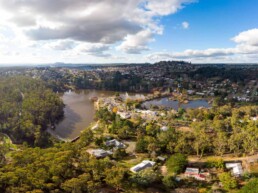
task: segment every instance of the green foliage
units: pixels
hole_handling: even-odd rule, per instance
[[[258,178],[253,178],[255,179],[251,179],[244,187],[243,186],[239,192],[240,193],[258,193]]]
[[[107,110],[109,109],[103,108],[99,109],[96,113],[96,118],[100,119],[106,122],[115,120],[115,113],[111,113]]]
[[[49,125],[53,125],[59,121],[63,116],[63,109],[64,105],[62,101],[59,96],[47,88],[45,84],[41,81],[26,77],[15,77],[11,78],[0,78],[0,131],[7,134],[17,143],[21,143],[25,141],[29,144],[42,147],[49,145],[49,135],[45,132]]]
[[[143,153],[147,151],[148,144],[146,140],[143,138],[141,138],[137,140],[136,147],[135,151],[138,153]]]
[[[128,120],[121,119],[120,116],[110,112],[107,109],[103,108],[105,109],[101,109],[96,112],[96,117],[100,120],[104,121],[107,124],[111,123],[108,128],[110,134],[117,134],[119,138],[123,139],[127,139],[133,136],[135,136],[135,130],[134,126],[132,122]]]
[[[75,178],[70,178],[72,179],[66,180],[63,184],[62,182],[61,187],[65,192],[78,193],[88,192],[89,190],[88,186],[87,188],[87,183],[89,182],[91,178],[89,174],[83,174]]]
[[[222,184],[224,189],[227,190],[229,190],[237,188],[238,185],[236,179],[233,177],[232,177],[230,173],[226,172],[223,173],[219,175],[219,180],[220,180]]]
[[[93,134],[91,129],[89,128],[85,130],[81,133],[79,140],[79,143],[78,143],[80,146],[80,148],[84,147],[88,145],[92,142],[93,138]]]
[[[196,152],[197,156],[198,156],[202,157],[205,151],[209,148],[210,144],[209,136],[208,135],[206,131],[208,124],[207,126],[206,122],[193,122],[191,125],[193,129],[194,141],[193,146]]]
[[[178,111],[178,116],[181,117],[182,117],[185,112],[185,109],[181,108],[179,108]]]
[[[167,169],[170,174],[178,174],[184,171],[185,168],[187,164],[188,163],[187,158],[185,155],[178,153],[173,155],[167,160],[166,164],[167,168]]]
[[[38,189],[44,192],[51,192],[55,190],[59,192],[95,192],[99,187],[104,185],[104,181],[112,187],[117,189],[120,188],[125,176],[124,169],[119,167],[118,168],[108,159],[103,159],[99,160],[90,157],[89,153],[86,153],[86,149],[80,148],[86,144],[80,140],[74,143],[56,144],[55,147],[45,149],[35,148],[24,148],[22,151],[12,152],[12,162],[0,168],[0,192],[26,192]]]
[[[136,184],[142,186],[146,187],[151,185],[152,183],[159,182],[161,179],[161,177],[157,172],[150,168],[146,168],[148,169],[145,169],[137,173],[132,175],[130,178],[131,182]]]
[[[224,163],[223,159],[219,158],[210,158],[207,160],[206,167],[211,168],[216,168],[223,169],[224,167]]]
[[[121,188],[123,184],[123,181],[125,177],[125,169],[120,167],[114,167],[114,166],[111,168],[109,168],[105,170],[105,176],[106,174],[105,181],[106,183],[111,186],[116,188],[116,190],[122,189]]]
[[[168,176],[163,177],[162,181],[165,187],[170,188],[176,188],[177,187],[177,183],[175,177],[170,175],[166,175]]]
[[[114,152],[113,150],[113,155],[111,156],[115,159],[121,159],[126,156],[127,156],[127,154],[125,150],[125,149],[118,148],[118,150],[117,148]]]

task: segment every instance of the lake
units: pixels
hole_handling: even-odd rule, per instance
[[[114,92],[108,91],[86,90],[80,90],[76,91],[71,91],[63,93],[61,96],[65,105],[64,112],[64,119],[57,125],[55,130],[52,133],[62,138],[68,139],[72,139],[80,135],[80,132],[88,127],[93,122],[95,113],[94,103],[90,100],[90,98],[95,97],[107,97],[112,96],[116,93]]]
[[[164,98],[156,99],[144,102],[142,105],[142,107],[149,109],[151,106],[155,106],[167,108],[178,110],[179,107],[186,109],[193,108],[197,108],[201,107],[208,108],[212,106],[208,103],[208,101],[204,99],[188,101],[190,102],[186,104],[179,103],[179,102],[175,100],[171,100],[167,97]]]
[[[57,125],[54,131],[50,130],[49,132],[54,135],[55,135],[59,138],[68,139],[73,139],[80,135],[81,131],[85,129],[90,126],[90,125],[94,120],[95,112],[94,103],[90,99],[93,97],[108,97],[113,96],[118,92],[110,91],[87,90],[78,90],[76,91],[71,91],[63,93],[61,96],[65,105],[64,112],[64,119]],[[141,94],[136,94],[120,93],[120,96],[125,97],[130,97],[135,98],[133,97],[141,98],[145,96]]]

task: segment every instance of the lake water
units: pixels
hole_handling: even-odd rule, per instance
[[[107,97],[114,96],[116,92],[108,91],[86,90],[80,90],[78,91],[71,91],[63,93],[61,96],[65,105],[64,112],[64,119],[57,125],[55,130],[50,132],[53,134],[65,139],[73,139],[80,135],[81,131],[85,129],[90,126],[94,119],[95,113],[94,103],[89,98],[96,97]],[[176,101],[169,100],[168,98],[163,98],[161,99],[157,99],[150,101],[144,102],[143,104],[147,109],[152,105],[154,105],[177,109],[180,107],[185,108],[211,107],[206,100],[199,100],[191,101],[187,104],[180,104]],[[138,94],[132,94],[128,95],[127,93],[121,93],[121,96],[128,97],[127,96],[140,98],[144,95]]]
[[[71,91],[63,93],[61,96],[65,105],[64,112],[64,119],[57,125],[55,130],[48,131],[59,138],[68,139],[73,139],[80,135],[81,131],[85,129],[90,126],[90,125],[94,120],[95,112],[94,103],[90,99],[93,97],[107,97],[114,96],[116,92],[110,91],[87,90],[80,90],[76,91]],[[145,96],[141,94],[134,94],[120,93],[120,96],[124,97],[141,98]]]
[[[93,122],[95,113],[94,103],[89,99],[92,97],[99,97],[112,96],[116,93],[114,92],[105,91],[87,90],[81,90],[77,91],[72,91],[66,92],[61,96],[65,105],[66,105],[64,109],[64,118],[56,127],[56,128],[53,133],[58,136],[62,138],[68,139],[72,139],[80,135],[80,132],[88,127]]]
[[[148,109],[152,106],[155,106],[168,108],[178,110],[179,107],[186,109],[193,108],[197,108],[201,107],[208,108],[212,106],[208,103],[208,101],[204,99],[188,101],[190,102],[186,104],[179,103],[178,101],[170,100],[170,99],[166,97],[166,98],[155,99],[153,100],[147,101],[142,104],[142,107],[144,107]]]

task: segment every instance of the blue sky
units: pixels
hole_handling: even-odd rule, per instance
[[[102,63],[125,62],[155,62],[161,60],[185,60],[197,63],[207,63],[226,62],[230,63],[249,62],[256,63],[258,58],[258,0],[252,0],[125,0],[108,0],[102,1],[94,0],[90,1],[78,0],[69,1],[61,0],[57,1],[47,0],[20,0],[12,1],[0,0],[0,53],[0,63],[25,63],[29,64],[40,63],[66,62],[73,63]]]
[[[189,4],[186,7],[175,14],[162,18],[162,24],[165,26],[164,35],[156,37],[157,41],[151,45],[157,51],[157,49],[163,49],[168,42],[171,44],[165,49],[172,51],[182,51],[186,49],[204,49],[212,47],[218,48],[223,47],[231,47],[235,45],[235,43],[229,40],[240,32],[258,27],[258,0],[199,0],[198,3]],[[189,22],[190,26],[188,30],[183,30],[180,25],[184,21]]]

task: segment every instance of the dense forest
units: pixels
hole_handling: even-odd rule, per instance
[[[145,192],[146,188],[152,187],[159,188],[159,192],[168,192],[172,189],[182,186],[185,182],[177,182],[174,175],[183,172],[187,162],[187,155],[196,154],[211,154],[222,155],[226,153],[241,153],[252,154],[257,151],[257,123],[249,119],[258,111],[256,107],[251,107],[232,108],[228,106],[224,106],[209,111],[204,109],[195,110],[191,110],[174,115],[173,119],[186,116],[189,120],[196,116],[198,120],[192,124],[193,131],[186,132],[179,131],[171,127],[166,131],[160,131],[159,127],[154,123],[150,123],[146,125],[141,124],[141,120],[134,122],[124,120],[105,109],[98,111],[96,115],[103,125],[98,132],[94,134],[90,129],[86,129],[81,135],[80,139],[73,143],[57,143],[53,146],[45,149],[21,146],[19,151],[13,151],[9,156],[9,163],[3,164],[0,170],[0,192],[32,192],[36,193],[47,192],[70,192],[74,193],[106,191],[119,192]],[[130,172],[128,167],[123,163],[129,157],[126,153],[120,150],[116,150],[112,156],[102,159],[97,159],[91,156],[87,152],[88,147],[97,146],[105,148],[104,144],[105,140],[104,133],[115,134],[117,139],[137,138],[136,152],[142,153],[146,152],[151,157],[157,157],[153,152],[170,156],[166,163],[169,175],[162,176],[158,166],[151,169],[147,169],[138,173],[134,174]],[[238,187],[237,181],[231,177],[227,173],[222,173],[219,177],[226,187],[230,180],[228,190]],[[240,192],[246,193],[258,186],[255,177],[242,188]],[[207,167],[223,167],[219,161],[207,162]],[[206,187],[207,185],[200,183],[200,187]]]
[[[49,135],[45,132],[47,128],[54,124],[63,117],[63,109],[64,105],[62,101],[57,94],[53,93],[52,90],[47,88],[44,82],[30,78],[26,77],[14,77],[10,78],[0,78],[0,132],[8,134],[14,142],[19,143],[25,142],[30,145],[43,147],[48,145],[49,141]]]
[[[35,148],[25,148],[20,151],[12,152],[12,162],[0,168],[0,192],[13,192],[17,193],[30,192],[38,193],[45,192],[72,192],[76,193],[83,192],[92,192],[103,185],[104,182],[119,188],[123,180],[124,170],[118,167],[113,167],[112,169],[113,163],[109,160],[97,160],[90,157],[85,148],[89,143],[92,136],[89,131],[86,131],[78,142],[74,143],[61,144],[57,144],[53,147],[45,149]]]
[[[182,109],[177,113],[167,112],[166,116],[160,117],[160,119],[147,122],[147,123],[140,118],[132,122],[128,120],[121,119],[118,115],[110,113],[107,109],[102,109],[96,114],[100,119],[104,121],[104,125],[107,125],[108,133],[116,134],[121,139],[137,139],[136,147],[136,151],[140,153],[170,154],[177,153],[183,153],[189,155],[196,155],[201,157],[204,155],[216,155],[221,156],[226,154],[245,155],[252,155],[258,151],[258,122],[254,120],[258,111],[258,106],[246,106],[240,107],[222,106],[209,109],[189,109],[186,111]],[[168,130],[164,132],[161,129],[160,123],[167,122],[168,124]],[[175,125],[179,124],[187,125],[187,130],[176,129]]]

